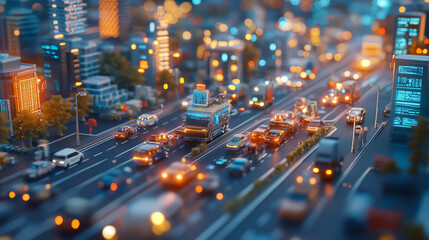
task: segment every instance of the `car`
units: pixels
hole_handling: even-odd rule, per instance
[[[238,151],[245,146],[245,145],[247,141],[247,137],[245,135],[241,134],[235,134],[228,142],[228,143],[226,144],[227,150],[232,151]]]
[[[23,183],[13,184],[12,186],[5,189],[1,190],[0,195],[0,200],[13,199],[18,199],[22,198],[22,196],[28,192],[29,188],[29,187],[27,184]]]
[[[155,163],[159,161],[168,157],[169,153],[168,149],[164,147],[157,143],[151,142],[144,142],[144,143],[133,151],[133,158],[134,162],[138,164],[140,166],[150,166]]]
[[[194,179],[196,175],[196,166],[189,163],[181,162],[177,161],[172,163],[162,172],[161,176],[161,180],[163,184],[168,186],[175,187],[182,187],[184,186]]]
[[[228,166],[231,162],[232,161],[228,159],[221,157],[223,158],[220,158],[216,160],[215,161],[214,165],[216,166],[214,167],[220,168],[224,168]]]
[[[139,116],[137,120],[137,123],[139,127],[146,127],[153,126],[158,123],[159,120],[157,116],[153,114],[143,114]]]
[[[228,169],[229,169],[229,174],[232,176],[241,176],[248,172],[250,172],[252,164],[252,162],[246,158],[238,157],[240,158],[235,158],[230,165]]]
[[[43,177],[50,173],[55,169],[55,165],[53,162],[47,161],[34,161],[31,166],[25,171],[24,176],[26,180],[35,180]]]
[[[362,124],[364,121],[366,112],[364,108],[358,107],[352,107],[354,108],[350,108],[346,113],[346,120],[348,124],[353,123],[355,120],[356,124]]]
[[[297,77],[295,78],[289,79],[286,81],[286,85],[293,91],[297,90],[302,88],[303,84],[302,80]]]
[[[180,212],[184,205],[184,202],[182,198],[179,194],[169,191],[170,192],[163,193],[159,196],[155,197],[143,197],[131,202],[123,208],[123,214],[118,214],[116,223],[122,223],[120,228],[118,228],[118,236],[114,239],[156,239],[160,238],[154,233],[160,233],[153,230],[164,231],[165,227],[169,228],[171,223]]]
[[[30,197],[28,203],[34,206],[38,206],[41,203],[46,201],[56,196],[57,194],[57,190],[50,186],[48,187],[44,185],[40,184],[37,185],[33,186],[32,186],[27,193],[28,193]]]
[[[68,168],[68,167],[81,161],[83,161],[84,157],[82,153],[75,149],[69,148],[65,148],[55,153],[53,157],[53,163],[58,167],[64,167]]]
[[[124,127],[120,127],[115,133],[115,139],[118,140],[127,140],[132,136],[135,134],[135,131],[132,127],[128,126],[122,126]]]
[[[317,119],[313,119],[309,124],[307,128],[308,135],[309,134],[313,134],[317,132],[324,126],[324,122],[321,120]]]
[[[188,106],[192,104],[192,95],[188,96],[184,99],[182,101],[181,106],[182,110],[186,110]]]
[[[200,194],[207,195],[213,194],[220,186],[220,181],[219,176],[213,173],[208,173],[204,174],[200,172],[197,176],[198,180],[197,185],[195,188],[195,191]]]
[[[277,129],[270,129],[266,137],[265,143],[269,146],[274,147],[278,147],[283,143],[286,141],[286,131]]]
[[[56,215],[54,219],[54,223],[57,229],[62,232],[70,234],[77,233],[85,229],[86,229],[92,225],[92,214],[93,210],[92,205],[90,201],[86,199],[78,197],[73,197],[64,201],[63,207],[60,211],[58,215]]]
[[[366,230],[367,222],[367,215],[372,206],[374,202],[372,195],[365,193],[358,193],[351,197],[346,203],[344,214],[344,219],[343,221],[345,225],[346,230],[352,233],[359,233]]]
[[[251,132],[251,142],[259,144],[263,144],[265,142],[265,138],[268,131],[268,126],[263,124]]]
[[[388,117],[390,117],[391,111],[391,103],[388,103],[385,107],[383,111],[383,116]]]
[[[362,73],[358,71],[349,70],[345,70],[347,71],[344,71],[343,75],[343,79],[346,80],[358,80],[362,77]]]
[[[250,160],[261,161],[267,154],[265,149],[265,145],[258,144],[252,143],[247,143],[246,146],[246,155],[244,156]]]
[[[106,174],[102,177],[98,183],[98,186],[103,189],[109,189],[115,192],[118,186],[118,185],[123,183],[126,181],[126,177],[124,175],[120,170],[116,169],[116,170],[111,171]]]
[[[322,104],[326,106],[335,106],[339,103],[338,94],[338,90],[334,89],[330,89],[326,95],[322,98]]]

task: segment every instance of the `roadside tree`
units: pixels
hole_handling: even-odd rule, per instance
[[[78,107],[78,114],[80,118],[81,116],[81,121],[86,121],[85,117],[89,116],[89,114],[94,112],[94,110],[90,108],[93,104],[94,100],[92,96],[89,94],[84,95],[86,96],[79,96],[77,97]],[[75,107],[74,109],[73,107],[72,114],[72,118],[75,119],[76,113]],[[80,88],[76,90],[78,91],[76,92],[87,92],[86,89],[82,88]],[[73,99],[72,103],[75,103],[76,93],[75,93],[71,95]]]
[[[6,118],[6,114],[4,113],[0,113],[0,143],[4,143],[5,144],[9,142],[10,138],[8,131],[9,133],[9,131],[6,125],[8,124],[8,122]]]
[[[67,129],[67,127],[63,125],[70,120],[71,116],[71,109],[72,103],[69,101],[64,101],[60,95],[53,95],[50,100],[45,102],[42,107],[42,111],[46,119],[50,125],[50,129],[58,130],[58,136],[61,137],[63,136],[62,130]]]
[[[32,146],[33,139],[39,139],[49,135],[47,132],[48,123],[42,114],[33,113],[28,110],[24,110],[16,115],[16,116],[13,120],[14,134],[17,139],[29,140],[29,146],[33,147]]]

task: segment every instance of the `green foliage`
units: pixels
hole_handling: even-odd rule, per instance
[[[400,168],[397,167],[396,161],[392,161],[386,164],[381,168],[381,172],[384,174],[396,174],[400,172]]]
[[[286,155],[286,164],[279,164],[275,166],[274,171],[269,174],[268,176],[261,180],[257,178],[254,182],[253,188],[246,194],[240,198],[240,197],[229,200],[225,205],[225,211],[229,212],[234,211],[241,207],[245,203],[249,201],[255,194],[268,184],[280,174],[283,172],[303,154],[309,150],[316,145],[321,138],[328,133],[332,126],[322,127],[317,133],[310,137],[294,150]]]
[[[178,87],[178,83],[177,83],[175,75],[173,75],[169,70],[165,70],[158,73],[157,73],[155,86],[158,91],[160,92],[161,97],[165,98],[169,92],[173,92],[172,93],[176,92],[176,91]],[[166,91],[163,87],[165,83],[168,84],[168,88]]]
[[[137,85],[141,84],[145,81],[143,75],[138,72],[138,68],[130,65],[132,64],[124,57],[117,53],[111,53],[107,52],[103,53],[100,64],[100,74],[113,77],[114,83],[118,84],[119,88],[126,88],[131,91]]]
[[[245,72],[249,78],[250,77],[256,75],[258,72],[258,66],[259,60],[261,56],[261,50],[255,47],[253,43],[246,43],[245,47],[243,51],[244,64],[243,64]],[[253,66],[255,67],[249,67],[249,66],[248,62],[253,61],[255,65]]]
[[[85,121],[85,119],[89,114],[94,112],[90,107],[92,106],[94,101],[93,97],[89,94],[85,95],[87,96],[79,96],[77,97],[78,107],[78,114],[82,121]],[[86,89],[82,88],[80,88],[76,90],[78,91],[76,92],[87,92]],[[72,111],[72,116],[74,120],[75,118],[76,112],[75,107]],[[73,101],[71,102],[75,103],[76,93],[73,93],[72,95]]]
[[[429,118],[418,117],[418,126],[413,127],[414,132],[411,136],[411,140],[407,143],[411,147],[412,155],[408,158],[411,164],[408,170],[409,174],[416,174],[418,171],[420,166],[428,166],[429,160],[429,154],[428,156],[429,148]]]
[[[50,100],[45,102],[42,107],[42,111],[46,119],[50,125],[50,129],[58,130],[58,136],[60,137],[64,136],[61,130],[68,129],[63,124],[69,121],[71,117],[71,109],[72,103],[69,101],[64,101],[60,95],[53,95]]]
[[[199,144],[195,147],[191,149],[191,157],[193,157],[193,158],[198,156],[207,150],[207,144],[203,142]]]
[[[7,127],[8,121],[6,118],[6,114],[4,113],[0,113],[0,143],[6,144],[8,143],[10,139],[9,132],[9,128]]]
[[[28,110],[25,110],[17,114],[16,117],[13,119],[14,133],[17,139],[22,139],[29,140],[29,145],[32,146],[33,139],[39,139],[49,135],[46,131],[48,124],[43,115],[37,113],[33,113]]]

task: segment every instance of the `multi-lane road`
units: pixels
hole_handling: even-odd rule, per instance
[[[276,101],[274,105],[264,110],[248,109],[231,117],[229,132],[208,144],[208,151],[195,159],[189,157],[190,149],[197,143],[184,143],[170,149],[170,157],[148,168],[138,168],[132,161],[132,151],[137,147],[151,134],[172,131],[181,124],[184,111],[172,110],[163,114],[157,126],[141,132],[129,140],[122,142],[115,141],[109,132],[81,148],[85,156],[84,162],[67,169],[58,169],[51,175],[35,182],[27,183],[30,188],[38,184],[49,184],[60,191],[58,196],[43,203],[36,208],[32,208],[18,197],[12,200],[17,210],[15,218],[0,227],[0,233],[9,235],[17,239],[51,239],[58,235],[54,228],[53,218],[63,206],[63,202],[71,197],[77,196],[89,199],[94,205],[93,218],[95,225],[79,233],[78,239],[93,239],[100,236],[100,230],[107,224],[114,224],[121,207],[134,199],[149,196],[157,196],[167,190],[158,183],[160,172],[170,163],[185,157],[196,164],[199,171],[206,171],[213,168],[213,161],[223,156],[230,158],[239,155],[226,152],[225,144],[233,134],[256,128],[260,124],[268,122],[274,111],[292,109],[296,95],[319,100],[322,88],[327,85],[328,77],[333,73],[340,73],[348,69],[352,62],[353,50],[349,57],[340,62],[322,69],[315,80],[308,82],[302,91],[292,92],[279,88],[276,92]],[[256,179],[265,175],[297,145],[297,140],[307,139],[306,129],[301,129],[277,150],[268,150],[266,158],[253,166],[251,171],[241,178],[230,178],[225,170],[216,171],[222,181],[219,191],[223,194],[223,198],[219,200],[214,197],[201,198],[194,190],[194,185],[190,184],[177,192],[185,200],[185,209],[173,223],[168,236],[175,239],[230,239],[263,234],[279,239],[296,234],[301,235],[304,229],[311,229],[324,217],[325,205],[329,207],[332,191],[342,191],[342,180],[357,169],[357,153],[347,155],[341,176],[332,183],[324,186],[325,191],[320,194],[318,203],[305,222],[298,226],[283,223],[276,217],[276,207],[279,200],[284,197],[287,187],[291,185],[298,174],[310,166],[315,154],[311,154],[297,163],[271,185],[258,196],[234,213],[224,213],[225,202],[246,192]],[[362,99],[356,104],[367,109],[367,113],[365,125],[371,129],[368,139],[378,131],[372,128],[375,110],[375,91],[368,86],[369,82],[377,82],[382,86],[383,94],[390,94],[388,86],[390,79],[389,70],[381,69],[360,80]],[[333,108],[324,108],[321,117],[329,122],[337,129],[334,135],[340,138],[344,144],[344,155],[350,149],[351,135],[351,127],[345,124],[344,113],[348,106],[340,105]],[[103,175],[116,169],[120,169],[127,178],[127,183],[120,185],[116,191],[106,191],[99,188],[97,184]],[[12,186],[23,183],[23,179],[15,178],[2,186],[1,190],[6,191]],[[380,112],[390,97],[381,97]],[[67,147],[57,143],[53,150]],[[237,107],[246,106],[246,101],[241,101]],[[258,226],[252,231],[248,226]]]

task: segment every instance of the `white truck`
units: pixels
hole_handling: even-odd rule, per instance
[[[365,35],[362,40],[361,52],[355,61],[354,66],[355,69],[363,71],[369,71],[374,69],[378,67],[386,57],[386,54],[384,50],[384,45],[382,36],[374,35]]]
[[[314,162],[313,173],[320,174],[322,180],[332,180],[341,170],[343,163],[343,157],[341,153],[340,142],[338,138],[332,138],[334,137],[328,138],[327,137],[320,140],[319,146],[317,150],[316,158]]]

